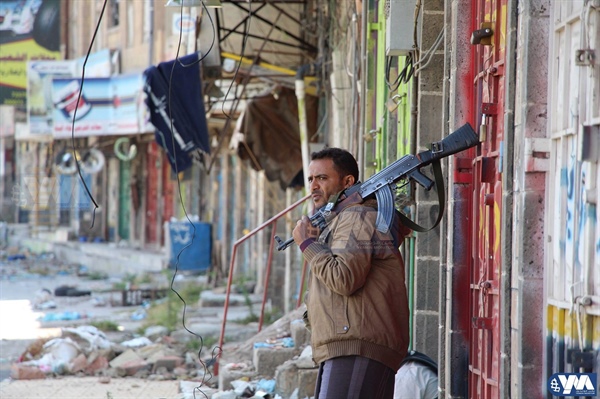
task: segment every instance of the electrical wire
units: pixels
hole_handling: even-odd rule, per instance
[[[389,56],[386,61],[385,72],[385,78],[386,84],[389,90],[393,92],[397,90],[401,84],[407,84],[413,76],[414,72],[413,57],[413,53],[409,52],[405,59],[405,66],[393,82],[389,81],[390,70],[393,57]]]
[[[416,77],[419,71],[426,68],[432,59],[435,52],[441,43],[444,36],[444,28],[442,28],[436,39],[434,43],[427,51],[424,58],[422,58],[412,66],[416,69],[414,73]],[[422,62],[426,58],[426,62],[422,66],[418,67]]]
[[[198,390],[205,398],[209,398],[200,388],[208,381],[212,378],[212,374],[207,368],[216,361],[221,352],[221,348],[217,346],[213,348],[211,356],[210,364],[206,364],[202,359],[201,354],[204,347],[204,340],[202,336],[192,331],[187,327],[185,322],[187,306],[186,301],[174,287],[175,278],[178,272],[178,265],[180,261],[180,257],[184,250],[192,245],[196,234],[196,229],[185,208],[181,188],[181,183],[176,161],[176,152],[174,152],[174,162],[180,202],[184,213],[193,230],[191,242],[180,250],[176,258],[175,269],[171,280],[170,289],[183,303],[182,324],[185,330],[200,339],[200,348],[198,351],[198,361],[203,366],[204,370],[203,376],[198,387],[194,388],[193,393],[194,399]],[[199,63],[209,54],[213,47],[215,41],[216,33],[215,26],[204,2],[203,6],[207,13],[213,29],[213,39],[209,50],[195,62],[188,64],[183,64],[178,57],[182,39],[182,25],[180,25],[179,40],[177,49],[176,60],[173,64],[169,80],[168,102],[169,106],[170,129],[173,130],[173,121],[171,111],[171,94],[173,73],[176,64],[178,63],[183,67],[190,67]],[[87,193],[95,207],[93,213],[91,228],[93,227],[95,219],[95,210],[99,207],[85,181],[82,175],[76,151],[74,133],[76,116],[78,107],[75,107],[72,121],[71,134],[74,160],[75,158],[78,173]],[[104,0],[103,6],[92,37],[82,68],[82,73],[80,86],[78,95],[77,104],[80,102],[85,80],[85,68],[98,32],[106,7],[108,0]],[[175,148],[174,136],[171,136],[173,148]],[[183,15],[183,3],[180,10],[181,15]]]
[[[183,327],[186,331],[200,339],[200,347],[197,353],[199,362],[202,366],[204,370],[200,385],[194,388],[193,393],[194,399],[196,398],[196,391],[200,392],[205,398],[209,398],[200,388],[213,378],[213,374],[207,368],[216,362],[222,351],[218,345],[214,347],[211,354],[210,365],[204,362],[201,355],[204,348],[204,340],[202,336],[190,330],[187,326],[185,321],[186,317],[187,304],[185,300],[174,287],[174,283],[178,272],[181,254],[185,250],[193,245],[196,235],[196,228],[189,216],[185,207],[184,201],[181,188],[181,181],[177,164],[177,152],[173,150],[173,155],[176,178],[177,182],[179,199],[183,212],[193,231],[191,241],[178,252],[170,285],[170,289],[179,299],[183,303],[182,320]],[[204,2],[202,4],[204,9],[208,15],[213,29],[213,37],[211,45],[208,51],[196,61],[189,64],[184,64],[180,61],[179,56],[183,34],[182,29],[182,23],[179,27],[179,36],[175,60],[171,69],[169,78],[168,103],[169,110],[170,130],[173,131],[172,103],[172,83],[175,67],[178,63],[182,68],[191,67],[198,64],[209,54],[213,47],[216,35],[216,29],[213,21]],[[171,135],[171,140],[172,148],[176,148],[174,135]],[[183,2],[180,7],[180,16],[183,20]]]
[[[84,179],[81,172],[80,161],[77,157],[77,152],[76,150],[74,133],[75,129],[75,124],[77,112],[81,100],[85,78],[85,68],[92,49],[93,44],[98,33],[101,21],[105,11],[108,0],[105,0],[89,46],[83,63],[81,79],[78,96],[72,119],[71,132],[73,155],[79,177],[85,189],[87,194],[94,205],[94,208],[92,212],[92,219],[90,229],[92,229],[94,225],[96,213],[96,209],[99,207]]]

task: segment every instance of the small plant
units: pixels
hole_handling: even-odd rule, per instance
[[[194,351],[196,352],[201,350],[203,351],[207,351],[211,350],[213,346],[217,343],[217,338],[213,336],[202,337],[202,340],[198,339],[194,339],[187,342],[185,347],[189,351]]]
[[[170,292],[165,301],[157,304],[153,304],[147,311],[147,323],[144,324],[144,328],[153,325],[158,325],[166,327],[169,331],[173,331],[181,322],[181,315],[183,308],[183,303]]]
[[[138,284],[149,284],[154,282],[153,276],[149,273],[143,273],[143,274],[135,279],[135,282]]]
[[[188,303],[196,303],[198,300],[202,291],[204,290],[204,286],[198,284],[190,283],[186,283],[181,289],[177,290],[180,296]]]
[[[120,326],[116,323],[112,321],[106,320],[102,320],[104,321],[96,321],[89,323],[93,326],[105,332],[114,331],[118,331]]]
[[[124,277],[123,276],[123,281],[132,285],[135,283],[137,276],[135,273],[126,273]]]
[[[103,280],[108,279],[108,274],[104,272],[98,271],[92,271],[87,275],[87,279],[92,280]]]
[[[275,321],[281,316],[275,312],[265,311],[263,315],[263,325],[270,325]],[[259,322],[260,317],[252,312],[244,318],[235,320],[236,323],[246,325],[255,322]]]

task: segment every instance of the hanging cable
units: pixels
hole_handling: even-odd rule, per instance
[[[92,219],[90,229],[93,228],[95,221],[96,210],[99,206],[93,196],[82,175],[80,165],[80,161],[76,150],[74,133],[76,117],[82,95],[85,78],[85,68],[92,49],[93,44],[97,35],[101,21],[105,11],[108,0],[105,0],[89,46],[83,63],[82,70],[81,81],[77,100],[73,115],[71,129],[71,134],[73,154],[75,161],[77,172],[87,194],[94,205],[94,208],[92,214]]]

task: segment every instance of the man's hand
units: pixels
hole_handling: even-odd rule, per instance
[[[297,223],[296,227],[294,228],[293,233],[294,242],[299,246],[306,240],[309,238],[317,238],[319,234],[319,229],[313,226],[307,216],[303,216]]]

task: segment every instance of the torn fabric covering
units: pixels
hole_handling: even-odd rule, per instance
[[[249,100],[243,114],[238,121],[236,131],[233,136],[238,140],[237,151],[241,159],[248,160],[255,170],[264,170],[266,178],[271,181],[278,181],[282,189],[290,187],[303,187],[302,162],[299,127],[297,99],[293,90],[281,88],[277,97],[270,95]],[[318,99],[313,96],[306,96],[306,104],[308,136],[312,137],[316,131],[317,121],[317,109]]]
[[[180,172],[190,168],[194,159],[203,160],[204,156],[210,153],[208,130],[203,99],[200,77],[200,64],[198,60],[198,54],[194,53],[175,60],[160,63],[157,67],[152,66],[144,71],[145,80],[144,91],[146,95],[146,102],[150,111],[150,121],[156,129],[155,140],[166,151],[171,165],[174,171]]]

